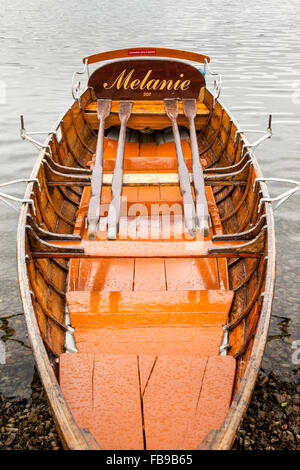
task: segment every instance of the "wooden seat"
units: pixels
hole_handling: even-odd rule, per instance
[[[128,127],[135,129],[143,129],[150,125],[152,129],[162,129],[170,126],[170,122],[165,113],[164,100],[152,100],[150,101],[136,100],[133,104],[131,117],[128,122]],[[99,125],[99,120],[96,112],[97,106],[97,102],[90,102],[84,110],[85,119],[93,129],[98,129]],[[197,105],[197,116],[195,121],[197,129],[201,129],[205,124],[210,113],[206,105],[198,100]],[[111,113],[107,123],[107,127],[118,125],[120,122],[118,117],[119,101],[112,101]],[[183,110],[182,101],[179,101],[179,110],[178,123],[179,125],[188,126],[188,121],[185,116]]]
[[[165,171],[177,171],[177,162],[175,146],[174,142],[157,143],[153,142],[134,142],[126,141],[125,145],[124,160],[124,171],[127,172],[141,171],[146,172]],[[105,172],[112,172],[114,168],[118,141],[105,136],[104,141],[103,168]],[[191,151],[188,139],[182,139],[181,143],[187,167],[190,171],[192,167]]]
[[[197,321],[212,324],[213,322],[212,317],[222,323],[226,319],[230,309],[233,297],[233,291],[212,290],[160,291],[115,291],[111,292],[91,291],[77,291],[67,292],[67,301],[68,307],[72,320],[76,321],[78,315],[87,320],[89,316],[94,317],[96,322],[99,321],[102,325],[104,314],[112,316],[123,314],[124,325],[127,322],[125,316],[134,315],[138,317],[149,314],[172,314],[168,317],[173,317],[177,314],[196,314]]]
[[[220,263],[221,259],[205,258],[164,258],[95,258],[91,259],[71,259],[70,266],[68,291],[136,291],[168,291],[172,292],[184,290],[215,290],[228,288],[228,277],[227,270]],[[178,272],[182,273],[180,278]]]
[[[68,245],[77,246],[83,248],[85,252],[79,257],[84,258],[102,258],[106,257],[133,258],[145,257],[156,258],[172,258],[176,257],[183,258],[200,257],[207,258],[211,256],[213,257],[217,255],[210,255],[209,250],[217,248],[228,248],[243,245],[243,241],[212,242],[211,240],[201,240],[200,235],[197,241],[186,241],[184,238],[180,241],[154,241],[141,241],[138,243],[128,240],[116,240],[113,244],[109,241],[90,241],[84,240],[80,243],[73,242],[72,244],[69,241],[49,242],[50,245],[56,245],[68,247]],[[252,257],[259,257],[259,254],[254,253]],[[233,252],[231,256],[236,258],[236,253]],[[225,256],[221,253],[221,257]]]
[[[146,173],[165,172],[163,173],[177,171],[177,161],[175,157],[171,156],[163,156],[159,157],[153,155],[141,158],[131,157],[124,157],[124,173],[130,173],[141,172]],[[103,163],[103,167],[104,173],[112,173],[114,169],[115,159],[113,156],[105,158]],[[191,171],[192,169],[192,162],[191,158],[186,157],[185,160],[188,170]]]
[[[148,201],[141,203],[127,203],[129,213],[134,214],[131,216],[122,216],[127,213],[126,200],[123,205],[119,223],[119,231],[116,240],[125,240],[156,241],[161,240],[176,241],[186,241],[191,239],[184,223],[184,218],[182,214],[182,209],[180,204],[170,204],[168,201],[160,203],[160,206],[164,208],[169,207],[170,212],[170,216],[157,214],[153,216],[133,215],[141,212],[152,204]],[[107,213],[109,204],[103,204],[101,208],[101,216],[98,228],[96,241],[103,241],[108,239],[107,230]],[[83,230],[83,238],[87,238],[86,229]],[[197,236],[200,240],[202,237],[198,230]],[[213,233],[211,229],[210,234],[210,239]],[[156,209],[158,213],[159,208]]]
[[[125,187],[123,190],[121,206],[121,217],[128,217],[128,220],[134,216],[142,216],[145,220],[148,219],[154,218],[158,215],[173,216],[174,214],[183,215],[183,209],[182,200],[179,189],[175,186],[161,187],[142,186],[138,187]],[[102,189],[100,215],[102,217],[107,216],[107,212],[111,199],[110,188],[106,186]],[[87,211],[88,205],[85,204],[80,207],[78,214],[80,215]]]
[[[92,325],[82,317],[78,318],[79,322],[74,321],[75,329],[74,336],[77,348],[79,352],[109,354],[121,355],[125,354],[146,355],[169,355],[173,356],[184,355],[192,356],[196,355],[200,357],[218,355],[224,332],[221,322],[212,326],[186,325],[183,315],[174,326],[167,323],[164,325],[159,324],[160,317],[157,316],[150,320],[156,320],[156,324],[141,325],[137,323],[129,325],[123,324],[112,325],[108,324],[102,327]]]
[[[154,450],[188,450],[195,449],[210,431],[218,429],[222,423],[230,404],[235,371],[235,360],[230,356],[205,357],[180,355],[176,356],[155,355],[72,353],[60,355],[59,367],[60,385],[78,425],[91,431],[101,447],[106,450],[137,450],[141,449]]]
[[[211,291],[180,291],[174,292],[166,291],[142,292],[144,291],[120,292],[75,291],[67,293],[67,302],[72,325],[75,329],[75,340],[79,351],[84,352],[111,353],[120,354],[128,352],[135,354],[180,354],[217,355],[223,336],[223,326],[226,322],[233,298],[233,291]]]

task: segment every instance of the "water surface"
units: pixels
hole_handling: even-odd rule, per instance
[[[212,68],[222,74],[223,84],[221,98],[240,122],[242,128],[265,129],[268,114],[272,112],[274,137],[258,149],[256,153],[265,176],[287,177],[300,179],[300,137],[299,133],[300,115],[300,32],[299,28],[300,4],[298,0],[251,0],[213,0],[207,1],[149,0],[103,1],[91,0],[53,0],[47,3],[40,0],[0,0],[0,182],[28,177],[37,155],[35,148],[19,139],[19,115],[24,113],[27,130],[49,130],[71,102],[71,78],[74,70],[82,70],[81,58],[94,53],[116,48],[143,46],[156,46],[180,48],[210,55]],[[276,214],[277,252],[277,280],[272,321],[263,366],[266,371],[275,370],[283,376],[297,366],[291,361],[292,341],[300,340],[299,291],[300,266],[299,195],[283,206]],[[0,392],[8,396],[29,397],[33,372],[33,363],[20,303],[16,275],[15,251],[17,214],[0,203],[0,343],[6,347],[6,365],[0,365]],[[22,196],[23,186],[14,189],[14,194]],[[4,85],[6,89],[6,100],[3,91]],[[272,186],[275,193],[279,190]]]

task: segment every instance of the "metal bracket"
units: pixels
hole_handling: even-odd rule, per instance
[[[13,196],[9,195],[5,193],[0,192],[0,200],[5,204],[11,208],[19,212],[14,205],[9,203],[6,199],[11,200],[15,202],[19,202],[23,204],[29,204],[32,206],[34,215],[36,215],[36,211],[34,203],[35,202],[31,199],[25,199],[17,198]]]
[[[227,355],[227,351],[230,347],[229,340],[229,333],[227,329],[226,331],[226,325],[222,327],[224,331],[223,336],[222,343],[219,349],[221,357],[222,356]]]
[[[71,324],[70,317],[67,305],[65,305],[65,324],[67,325],[67,329],[65,337],[65,351],[68,353],[74,353],[78,352],[75,341],[73,333],[74,333],[75,329],[71,327]]]
[[[204,73],[207,73],[207,71],[210,75],[219,76],[220,74],[216,72],[212,71],[212,69],[210,67],[209,63],[205,57],[204,62]]]
[[[220,95],[222,86],[222,79],[221,75],[219,75],[217,80],[214,81],[214,92],[213,96],[214,102],[214,106],[217,101]]]
[[[212,71],[208,62],[207,59],[204,59],[204,74],[208,73],[207,72],[211,75],[217,77],[214,81],[213,101],[213,107],[214,107],[220,95],[222,86],[222,77],[219,73]]]
[[[22,140],[26,140],[30,142],[37,147],[41,149],[49,149],[49,145],[44,145],[39,142],[36,140],[28,136],[32,135],[36,135],[45,134],[49,135],[52,134],[56,134],[56,131],[47,131],[27,132],[26,131],[24,123],[24,116],[20,115],[21,126],[20,127],[20,136]]]
[[[261,198],[258,207],[258,212],[259,212],[263,203],[266,203],[279,202],[275,205],[274,210],[275,210],[279,207],[288,199],[295,193],[300,190],[300,182],[295,180],[280,178],[266,178],[260,177],[262,178],[256,178],[254,182],[254,190],[257,182],[268,182],[268,181],[281,183],[286,184],[292,184],[294,187],[282,193],[278,196],[273,198]]]
[[[253,129],[238,130],[236,131],[234,143],[236,143],[238,134],[251,133],[260,133],[264,135],[261,137],[253,143],[251,144],[244,144],[243,146],[242,153],[244,149],[245,148],[249,149],[250,148],[254,149],[260,145],[263,142],[268,139],[272,137],[272,126],[271,128],[272,122],[272,116],[270,113],[268,123],[268,127],[266,131],[257,130]]]
[[[35,202],[31,199],[23,199],[10,195],[6,193],[0,192],[0,200],[9,207],[18,212],[20,211],[12,204],[9,201],[24,203],[30,204],[32,206],[34,215],[36,215],[36,211],[34,203]],[[4,183],[0,183],[0,187],[3,187],[22,182],[29,183],[29,182],[33,182],[38,186],[38,190],[41,191],[40,183],[39,182],[37,178],[33,178],[31,179],[22,179],[14,180]]]
[[[32,178],[28,179],[22,179],[12,180],[8,182],[0,184],[0,187],[4,187],[9,185],[16,184],[21,182],[25,182],[28,183],[33,182],[37,184],[39,191],[41,191],[41,187],[38,178]]]
[[[75,71],[73,74],[72,79],[72,93],[73,99],[78,101],[79,107],[81,108],[80,94],[81,83],[79,79],[75,84],[75,80],[77,76],[87,74],[87,78],[89,79],[89,75],[88,60],[86,59],[84,63],[84,67],[82,71],[80,72]]]

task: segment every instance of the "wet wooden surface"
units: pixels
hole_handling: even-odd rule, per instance
[[[67,302],[78,353],[63,355],[60,364],[61,384],[68,401],[79,422],[86,424],[102,447],[106,449],[192,449],[224,416],[229,405],[235,369],[235,359],[218,357],[223,332],[233,300],[233,291],[229,290],[227,260],[205,257],[208,245],[212,245],[212,234],[222,234],[220,219],[211,187],[207,187],[206,191],[212,222],[209,235],[197,241],[193,238],[176,241],[176,236],[186,236],[182,217],[176,221],[176,215],[171,216],[171,234],[165,220],[171,204],[178,204],[178,212],[182,213],[182,198],[177,186],[140,187],[123,189],[127,200],[120,219],[120,232],[116,241],[108,241],[105,212],[110,201],[110,190],[105,187],[102,192],[103,211],[96,242],[87,241],[87,228],[80,228],[85,247],[91,256],[107,253],[103,258],[71,259],[69,269]],[[175,157],[175,147],[172,142],[160,145],[150,143],[128,146],[124,158],[147,159],[151,155],[158,159]],[[142,204],[150,208],[153,203],[164,204],[161,215],[129,217],[125,214],[136,204]],[[220,403],[215,412],[211,409],[206,413],[206,399],[209,407],[213,375],[220,385],[214,392]],[[85,187],[77,216],[83,225],[88,205],[90,189]],[[75,375],[77,357],[80,358],[78,387],[84,387],[85,400],[77,390],[76,379],[68,380],[69,373]],[[117,141],[109,141],[105,147],[104,158],[115,156]],[[188,142],[183,140],[183,158],[192,158]],[[131,226],[131,232],[122,234],[122,221]],[[149,239],[150,231],[157,226],[157,240]],[[185,257],[178,259],[176,255],[185,251]],[[202,252],[203,258],[194,257]],[[85,360],[86,370],[81,372]]]
[[[142,129],[150,125],[154,129],[162,129],[169,126],[169,121],[165,113],[163,100],[147,102],[143,101],[135,101],[132,110],[132,114],[127,125],[134,129]],[[205,104],[198,100],[197,105],[197,115],[195,119],[195,125],[198,130],[204,126],[210,114],[209,110]],[[99,125],[99,121],[94,103],[90,103],[84,110],[85,118],[89,125],[94,129],[98,129]],[[118,115],[119,105],[119,101],[112,101],[112,111],[110,117],[107,122],[107,127],[120,124]],[[182,102],[180,100],[179,105],[179,111],[178,124],[188,127],[188,120],[185,116],[183,110]]]
[[[212,259],[217,262],[218,276],[223,278],[217,280],[214,273],[215,264],[208,282],[216,282],[218,290],[236,289],[228,320],[236,325],[229,334],[230,354],[236,356],[236,372],[233,389],[233,401],[222,425],[202,443],[205,448],[229,449],[248,402],[262,357],[270,317],[274,278],[274,234],[271,208],[265,205],[258,210],[259,197],[268,195],[265,185],[259,184],[254,188],[252,183],[255,177],[262,176],[255,158],[251,151],[247,156],[243,156],[244,137],[240,137],[235,141],[237,126],[228,112],[218,103],[212,109],[212,97],[206,89],[203,101],[212,113],[198,139],[201,160],[207,168],[220,169],[232,166],[235,172],[243,160],[247,165],[242,172],[243,182],[220,181],[212,187],[216,204],[209,204],[214,233],[239,234],[256,225],[261,216],[265,215],[268,228],[267,237],[259,243],[253,243],[253,257],[259,251],[260,260],[241,255],[228,260],[221,255],[202,257],[210,264]],[[26,319],[39,371],[46,389],[56,422],[65,447],[81,449],[90,446],[74,419],[53,374],[57,369],[56,357],[62,353],[64,345],[64,325],[65,299],[61,294],[65,288],[69,265],[80,260],[73,260],[69,264],[69,257],[36,259],[33,246],[26,226],[26,213],[31,207],[25,204],[22,208],[18,234],[18,255],[20,284]],[[82,186],[71,182],[69,186],[55,185],[47,179],[46,164],[42,162],[45,152],[41,152],[31,177],[38,177],[42,187],[41,193],[33,183],[28,184],[25,197],[33,197],[36,209],[35,221],[47,231],[63,234],[77,233],[84,237],[84,225],[86,210],[82,206],[78,209],[83,190]],[[63,166],[87,169],[95,147],[96,135],[76,101],[58,125],[58,136],[48,136],[45,145],[51,144],[54,162]],[[160,177],[170,170],[166,162],[176,163],[170,142],[155,146],[157,153],[164,145],[168,154],[164,161],[156,157],[137,157],[137,146],[130,146],[129,155],[133,150],[135,157],[128,157],[128,171],[140,171],[137,162],[143,162],[145,174],[150,170],[152,162],[158,162],[156,168]],[[189,326],[189,332],[179,345],[177,333],[173,329],[175,342],[170,344],[166,340],[163,345],[158,344],[154,335],[152,348],[153,354],[162,353],[167,344],[171,356],[184,355],[194,356],[200,341],[193,343],[193,333]],[[202,346],[208,356],[217,356],[222,332],[217,324],[209,329],[207,324],[203,330],[205,340]],[[93,336],[96,330],[86,328],[79,341],[83,351],[105,354],[105,348],[99,353],[99,345],[103,339],[102,334]],[[101,274],[100,289],[121,286],[121,276],[117,277],[118,267]],[[109,355],[114,344],[122,355],[127,354],[126,344],[122,344],[122,332],[119,343],[112,342],[112,336],[106,336],[104,345]],[[156,281],[160,291],[167,290],[166,275],[164,282],[160,262]],[[149,317],[140,337],[142,341],[136,343],[137,349],[132,353],[137,355],[141,352],[138,348],[149,334]],[[148,262],[155,258],[149,257],[146,264],[147,275],[140,285],[143,291],[151,278]],[[83,109],[93,100],[88,89],[81,99]],[[130,205],[137,201],[136,185],[130,194]],[[191,252],[189,257],[175,259],[175,263],[197,258]],[[171,199],[173,190],[169,185],[163,197]],[[130,274],[126,290],[132,290],[133,280]],[[113,165],[114,161],[108,155],[103,164]],[[89,290],[98,289],[93,283],[83,288]],[[146,368],[151,367],[151,360],[145,359]],[[124,269],[128,258],[123,258],[121,263]],[[180,276],[173,275],[174,282],[180,280]],[[142,143],[150,143],[149,136]],[[181,331],[185,330],[181,324],[177,323]],[[76,281],[70,289],[76,290]],[[147,194],[147,204],[152,204]],[[139,256],[142,264],[146,258]],[[267,256],[267,263],[260,257]],[[210,184],[207,175],[205,185]],[[216,287],[205,287],[208,291]],[[197,336],[201,329],[197,326]],[[205,281],[206,275],[199,278]],[[264,290],[264,297],[259,296]],[[141,243],[135,239],[133,243]],[[125,174],[126,178],[133,175]],[[69,278],[68,285],[72,284]]]
[[[231,357],[200,357],[196,355],[154,355],[73,353],[61,356],[60,373],[62,388],[77,421],[81,427],[88,427],[103,449],[110,450],[167,450],[194,450],[209,431],[220,426],[225,416],[230,403],[235,370],[235,360]]]

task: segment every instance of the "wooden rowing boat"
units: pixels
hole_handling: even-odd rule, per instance
[[[208,63],[210,58],[199,54],[171,49],[138,48],[106,52],[85,58],[86,65],[105,61],[89,78],[88,87],[73,103],[46,139],[35,164],[26,190],[18,227],[18,275],[26,321],[35,359],[63,445],[70,449],[229,449],[250,399],[264,351],[271,311],[275,275],[275,246],[272,207],[265,200],[269,195],[259,167],[251,146],[230,113],[206,87],[204,74],[189,62]]]

